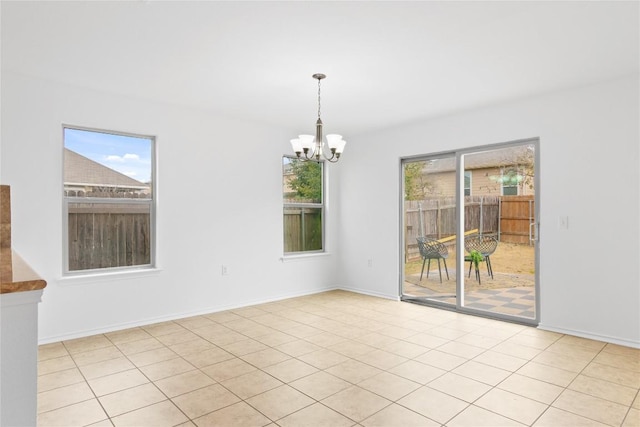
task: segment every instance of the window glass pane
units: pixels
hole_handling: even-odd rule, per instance
[[[69,128],[64,128],[64,192],[66,197],[139,198],[151,198],[152,190],[152,168],[153,138],[148,138]]]
[[[287,157],[283,157],[283,194],[285,203],[313,203],[317,204],[322,203],[323,199],[322,189],[323,187],[323,175],[322,177],[323,164],[311,161],[305,162]]]
[[[516,186],[503,186],[503,194],[504,196],[513,195],[518,195],[518,187]]]
[[[153,213],[153,162],[154,138],[119,134],[107,131],[97,131],[64,127],[64,201],[68,214],[64,235],[67,239],[65,272],[69,272],[153,265],[154,226]]]
[[[283,157],[283,197],[284,253],[290,253],[323,250],[323,170],[324,164],[311,161],[306,162],[288,157]]]
[[[315,251],[322,250],[322,208],[290,207],[284,207],[284,249],[285,253],[290,252]]]
[[[68,202],[68,217],[69,271],[145,265],[151,264],[150,222],[151,203],[82,203]]]
[[[435,158],[430,160],[407,162],[404,167],[404,176],[405,196],[406,200],[421,200],[433,197],[454,197],[456,180],[455,175],[455,158]]]
[[[464,174],[464,195],[466,196],[470,196],[471,194],[471,171],[465,171]]]

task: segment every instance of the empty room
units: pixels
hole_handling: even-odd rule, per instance
[[[4,1],[0,2],[0,122],[1,246],[0,422],[1,426],[640,426],[640,3],[636,1],[159,1]]]

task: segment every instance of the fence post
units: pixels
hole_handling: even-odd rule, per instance
[[[498,200],[498,241],[500,241],[501,237],[501,229],[502,209],[502,200],[501,196]]]
[[[304,208],[301,208],[300,213],[301,211],[301,235],[302,243],[301,241],[302,246],[301,250],[303,251],[306,250],[306,234],[305,219],[305,215]]]
[[[441,212],[440,199],[436,199],[437,209],[436,217],[436,221],[437,239],[441,239]]]
[[[481,238],[483,234],[483,206],[484,196],[481,196],[480,203],[480,215],[479,234]]]

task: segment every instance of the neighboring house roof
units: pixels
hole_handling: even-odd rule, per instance
[[[465,170],[489,168],[521,164],[526,159],[533,159],[533,151],[527,146],[517,146],[509,148],[500,148],[495,150],[465,155],[464,162]],[[455,159],[451,158],[446,158],[441,160],[435,160],[427,161],[425,173],[435,173],[455,171]]]
[[[64,181],[65,185],[108,187],[139,189],[148,189],[149,185],[145,184],[115,170],[107,167],[73,151],[66,148],[64,150]]]

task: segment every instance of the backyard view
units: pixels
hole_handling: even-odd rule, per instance
[[[66,213],[66,271],[70,272],[150,265],[154,262],[152,254],[153,240],[153,138],[66,127],[64,131],[64,202]]]
[[[323,164],[315,161],[303,161],[285,156],[283,160],[283,185],[284,219],[283,225],[284,241],[284,253],[291,253],[323,250]]]
[[[535,249],[536,239],[535,232],[534,145],[525,144],[461,155],[462,173],[458,174],[455,154],[404,163],[404,269],[403,296],[414,299],[435,302],[456,307],[458,303],[456,284],[460,275],[462,283],[460,306],[474,309],[526,318],[535,318]],[[457,261],[458,220],[459,213],[464,224],[462,259]],[[457,209],[456,184],[460,182],[464,205]]]

